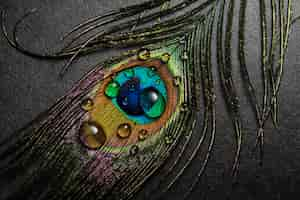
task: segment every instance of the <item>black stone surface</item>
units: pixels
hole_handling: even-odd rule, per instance
[[[231,199],[255,200],[282,199],[286,200],[299,199],[300,191],[300,87],[299,83],[300,79],[300,24],[296,24],[291,35],[284,75],[280,95],[280,126],[277,130],[268,124],[265,135],[265,152],[264,165],[260,168],[257,157],[252,156],[251,151],[255,142],[255,129],[254,116],[247,101],[241,80],[236,56],[234,56],[233,69],[238,91],[241,95],[242,111],[245,133],[238,183]],[[50,106],[61,96],[98,61],[106,59],[117,52],[113,50],[100,52],[81,59],[74,64],[62,81],[58,77],[59,72],[65,61],[54,61],[34,59],[21,54],[10,47],[1,33],[0,40],[0,139],[4,138],[25,125]],[[0,0],[0,9],[6,10],[8,17],[7,22],[10,31],[14,23],[26,12],[36,7],[39,11],[27,20],[22,26],[18,35],[23,44],[38,52],[47,51],[53,47],[57,48],[60,44],[59,40],[60,36],[75,25],[89,17],[106,12],[112,9],[139,2],[139,0],[54,0]],[[234,155],[234,134],[224,106],[216,68],[214,68],[214,73],[218,87],[217,92],[217,133],[216,144],[203,182],[193,194],[190,199],[201,199],[208,185],[209,190],[206,199],[224,199],[223,182],[224,169],[228,173]],[[259,16],[258,1],[249,0],[249,6],[247,16],[247,63],[252,77],[261,97],[261,90],[259,59],[259,29],[258,20]],[[170,193],[166,195],[165,199],[180,199],[177,194],[182,194],[183,190],[188,188],[196,171],[200,168],[200,160],[192,165],[186,174]],[[151,199],[151,190],[146,189],[139,199]],[[295,15],[300,14],[300,2],[295,0]],[[237,51],[236,43],[233,50]]]

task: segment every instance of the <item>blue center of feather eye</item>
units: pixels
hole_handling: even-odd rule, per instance
[[[159,118],[163,113],[165,109],[167,100],[167,92],[166,87],[164,82],[154,68],[147,67],[141,66],[136,66],[136,67],[128,69],[122,71],[117,74],[113,81],[106,86],[106,90],[105,94],[111,99],[113,104],[130,119],[139,124],[146,124],[151,122]]]
[[[143,114],[143,110],[141,105],[140,104],[140,92],[141,94],[140,85],[140,80],[137,78],[132,78],[124,83],[121,87],[117,96],[117,102],[119,107],[126,113],[130,115],[141,115]]]

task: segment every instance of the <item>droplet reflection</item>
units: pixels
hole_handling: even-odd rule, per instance
[[[140,141],[144,141],[147,137],[148,135],[147,136],[148,132],[148,131],[144,129],[140,130],[138,134],[138,138]]]
[[[80,140],[84,146],[85,146],[91,149],[97,149],[101,147],[105,144],[106,140],[106,136],[101,126],[96,123],[92,122],[84,122],[81,126],[79,132],[80,135],[79,136]]]
[[[92,99],[88,98],[88,99],[83,100],[81,104],[81,108],[86,111],[89,111],[93,109],[94,103]]]
[[[123,124],[122,124],[118,127],[117,132],[118,137],[122,139],[126,139],[126,138],[130,137],[132,131],[131,128],[130,124],[126,123],[125,123]]]

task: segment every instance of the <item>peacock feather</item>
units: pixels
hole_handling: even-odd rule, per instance
[[[236,88],[237,81],[233,76],[233,55],[238,57],[241,76],[249,102],[256,117],[255,130],[261,165],[263,161],[264,130],[267,122],[271,119],[274,126],[278,127],[279,93],[290,33],[296,18],[292,17],[293,0],[259,0],[259,11],[262,83],[263,87],[263,98],[259,99],[248,70],[245,39],[247,0],[183,0],[179,1],[165,0],[148,0],[141,3],[126,7],[91,18],[76,26],[62,37],[64,46],[60,51],[49,54],[36,53],[22,46],[17,39],[18,26],[36,10],[27,13],[15,26],[11,40],[6,29],[4,11],[2,18],[2,28],[7,40],[12,47],[25,54],[36,58],[51,59],[69,59],[61,72],[61,78],[68,71],[73,62],[84,55],[113,48],[124,50],[121,55],[97,64],[64,96],[29,124],[1,143],[0,152],[0,178],[8,181],[2,186],[7,192],[0,195],[1,199],[134,199],[137,193],[150,182],[154,185],[150,190],[152,199],[164,199],[166,194],[183,178],[187,169],[194,163],[197,167],[193,180],[179,198],[187,199],[195,190],[205,174],[214,147],[217,134],[216,121],[216,83],[221,83],[222,95],[233,127],[235,150],[226,187],[226,195],[230,196],[233,184],[237,181],[244,136],[243,121],[240,108],[240,95]],[[238,42],[238,54],[234,55],[232,50],[234,41]],[[238,39],[234,38],[235,22],[238,26]],[[218,70],[219,77],[215,77],[213,70]],[[197,160],[201,155],[201,163]]]

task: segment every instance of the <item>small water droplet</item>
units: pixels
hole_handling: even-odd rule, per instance
[[[141,130],[140,130],[138,134],[138,138],[140,141],[144,141],[148,136],[147,133],[148,135],[148,131],[144,129],[143,129]]]
[[[170,136],[166,136],[165,139],[165,143],[168,145],[172,143],[173,141],[173,140]]]
[[[79,136],[80,140],[84,146],[85,146],[91,149],[97,149],[101,147],[105,144],[106,140],[106,136],[101,126],[96,123],[92,122],[84,122],[81,126],[79,132],[80,135]]]
[[[171,54],[167,53],[163,53],[165,54],[162,54],[161,58],[162,62],[167,63],[168,63],[171,57]]]
[[[128,78],[132,78],[135,74],[134,70],[131,68],[130,69],[126,69],[124,72],[125,76]]]
[[[176,76],[175,78],[174,76],[173,82],[174,86],[178,87],[181,83],[181,81],[182,81],[180,76]]]
[[[158,79],[154,82],[158,85],[161,83],[161,79]]]
[[[83,100],[81,104],[81,108],[86,111],[89,111],[93,109],[94,103],[92,99],[88,98],[84,100]]]
[[[135,84],[130,84],[129,87],[129,91],[133,92],[137,89],[136,88]]]
[[[133,145],[130,149],[130,154],[131,156],[135,156],[139,151],[139,147],[137,145]]]
[[[118,137],[122,138],[123,139],[128,138],[131,134],[132,131],[131,128],[130,124],[126,123],[125,123],[123,124],[122,124],[118,127],[117,132]]]
[[[151,54],[150,55],[150,50],[148,49],[143,48],[139,50],[138,53],[138,58],[141,60],[145,60],[149,59]]]
[[[118,83],[114,81],[113,81],[111,82],[107,85],[107,86],[105,90],[105,95],[111,98],[113,98],[117,96],[119,92],[120,87],[119,83]]]
[[[182,103],[180,109],[181,112],[187,112],[189,110],[188,105],[187,103]]]
[[[156,75],[156,73],[157,69],[155,67],[152,67],[148,70],[147,75],[150,77],[152,77]]]
[[[181,57],[182,60],[188,60],[188,55],[187,51],[184,51],[182,56]]]

